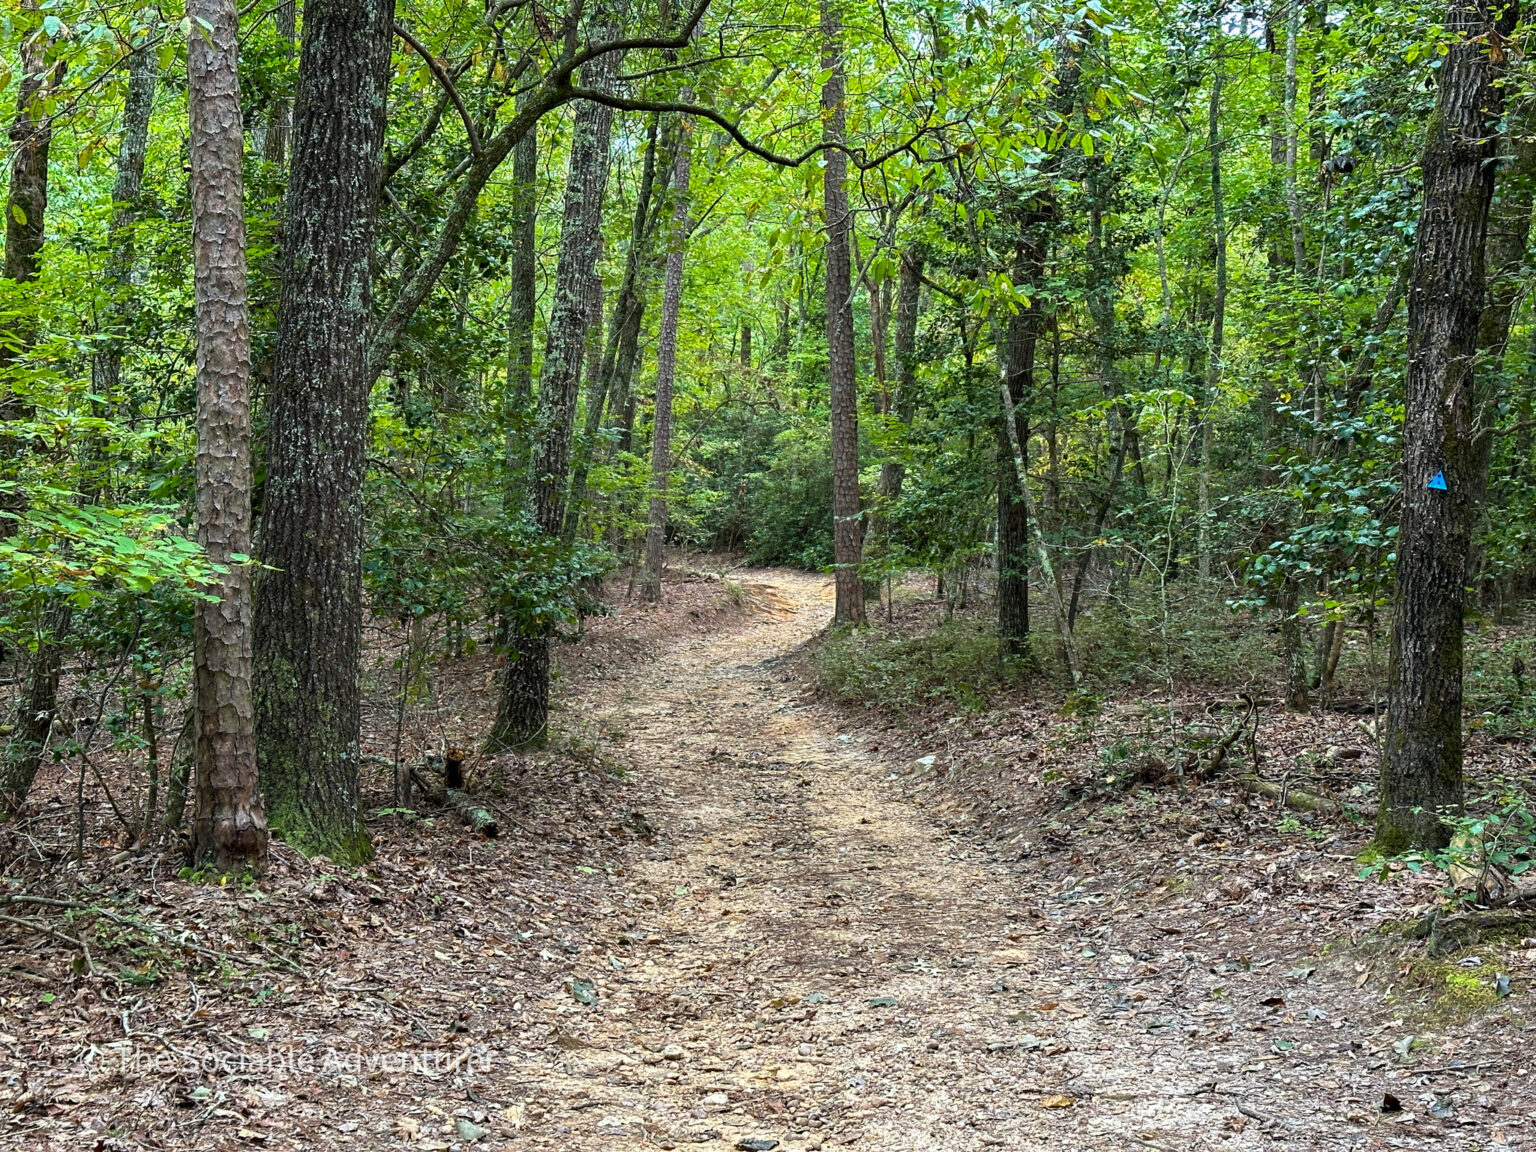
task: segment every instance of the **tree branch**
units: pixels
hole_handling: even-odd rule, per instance
[[[394,33],[421,57],[437,81],[456,108],[464,125],[472,154],[477,157],[481,154],[482,148],[479,133],[459,92],[440,61],[436,58],[399,23],[394,24]]]
[[[794,155],[780,154],[753,141],[730,119],[716,109],[688,102],[674,101],[658,101],[618,96],[593,89],[571,86],[564,89],[569,97],[606,105],[624,111],[671,113],[693,116],[713,122],[727,133],[744,150],[773,165],[789,168],[798,167],[822,153],[831,150],[842,151],[859,170],[873,169],[900,154],[907,153],[920,163],[937,163],[952,159],[952,155],[924,156],[916,151],[915,145],[922,138],[954,124],[935,127],[925,123],[903,142],[872,157],[863,149],[834,141],[821,141]]]

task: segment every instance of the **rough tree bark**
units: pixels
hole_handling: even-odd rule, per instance
[[[827,236],[825,256],[829,395],[833,473],[833,518],[835,585],[834,623],[865,623],[863,587],[860,571],[863,532],[860,523],[855,338],[852,307],[851,219],[846,188],[847,155],[837,147],[826,151],[823,190]],[[825,141],[841,144],[845,137],[847,116],[841,16],[835,0],[821,0],[822,66],[828,77],[820,95]]]
[[[197,602],[194,621],[195,706],[197,710],[196,801],[191,848],[193,860],[226,873],[247,866],[260,868],[266,860],[268,832],[257,784],[252,686],[251,568],[244,561],[251,548],[250,350],[243,199],[243,136],[239,98],[237,16],[234,0],[190,0],[186,14],[200,32],[187,38],[196,349],[197,433],[195,476],[197,538],[211,562],[222,569],[209,599]]]
[[[570,148],[559,255],[531,445],[528,484],[532,516],[542,534],[558,539],[563,525],[576,401],[584,355],[589,305],[588,291],[601,243],[602,206],[608,182],[613,111],[606,105],[584,100],[577,105]],[[541,742],[547,733],[551,634],[547,626],[515,626],[511,634],[495,720],[486,747],[492,752]],[[604,92],[612,85],[623,54],[615,52],[597,57],[583,69],[584,86]],[[612,35],[614,20],[611,9],[605,7],[593,15],[594,40]]]
[[[11,162],[5,229],[4,277],[18,283],[36,279],[41,267],[41,254],[45,240],[45,221],[48,198],[48,162],[52,139],[52,118],[43,113],[42,102],[49,84],[48,39],[40,29],[23,37],[20,49],[21,76],[17,91],[16,113],[10,128]],[[36,0],[29,0],[22,7],[37,11]]]
[[[1388,672],[1388,711],[1375,839],[1385,852],[1445,846],[1452,832],[1443,817],[1462,806],[1462,672],[1464,595],[1471,538],[1486,480],[1487,459],[1474,388],[1474,364],[1485,297],[1485,238],[1495,179],[1496,125],[1501,112],[1502,38],[1513,29],[1516,7],[1502,9],[1496,19],[1487,2],[1456,0],[1449,8],[1445,27],[1457,37],[1441,61],[1435,112],[1430,119],[1422,165],[1424,193],[1417,227],[1408,305],[1409,356],[1405,391],[1404,464],[1392,640]],[[1443,476],[1445,489],[1427,487],[1436,474]]]
[[[691,128],[685,120],[680,126],[673,179],[673,226],[667,254],[657,351],[657,367],[651,467],[651,487],[648,514],[644,576],[642,582],[643,593],[648,600],[660,601],[667,515],[667,488],[670,474],[673,395],[684,254],[689,226],[689,204]]]
[[[362,499],[368,400],[367,341],[371,302],[371,273],[393,29],[393,0],[336,0],[306,7],[296,101],[277,335],[268,408],[269,432],[262,532],[264,570],[259,584],[256,638],[256,705],[261,781],[273,830],[302,850],[351,863],[371,856],[358,802],[363,514]]]

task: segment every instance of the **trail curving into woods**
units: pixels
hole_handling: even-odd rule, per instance
[[[1254,1003],[1216,1010],[1215,1030],[1174,1021],[1230,976],[1214,977],[1175,939],[1160,956],[1119,943],[1115,928],[1081,935],[1053,909],[1051,893],[1025,888],[1018,875],[942,830],[897,790],[895,765],[873,759],[821,709],[801,702],[779,660],[826,625],[833,588],[825,578],[778,571],[747,576],[761,609],[741,628],[680,644],[657,660],[602,718],[618,728],[659,837],[625,866],[626,913],[586,968],[599,996],[594,1005],[560,1004],[558,1057],[524,1069],[538,1080],[521,1112],[519,1147],[577,1149],[661,1147],[979,1149],[1350,1147],[1358,1139],[1345,1084],[1307,1093],[1305,1076],[1285,1075],[1266,1033],[1222,1028],[1222,1015],[1274,1020],[1273,1010]],[[1173,988],[1153,979],[1168,962],[1200,974]]]

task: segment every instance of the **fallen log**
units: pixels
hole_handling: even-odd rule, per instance
[[[412,770],[411,774],[422,795],[430,802],[438,806],[452,809],[463,823],[473,831],[495,839],[499,833],[498,817],[468,794],[456,788],[447,788],[424,779]]]
[[[1329,799],[1294,788],[1284,788],[1272,782],[1262,780],[1250,773],[1237,777],[1238,784],[1247,791],[1278,801],[1283,801],[1285,807],[1297,811],[1330,815],[1338,815],[1341,810],[1338,804]]]

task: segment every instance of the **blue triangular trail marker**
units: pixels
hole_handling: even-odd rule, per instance
[[[1437,471],[1426,483],[1426,488],[1443,491],[1448,490],[1448,486],[1444,477],[1443,472]]]

